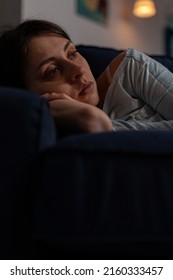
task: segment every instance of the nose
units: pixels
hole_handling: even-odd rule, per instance
[[[73,82],[74,82],[79,79],[84,75],[84,70],[83,66],[79,64],[72,61],[68,61],[66,67],[66,71],[68,79],[69,79]]]

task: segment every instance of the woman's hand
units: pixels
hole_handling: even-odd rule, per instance
[[[68,100],[74,100],[66,94],[64,93],[58,93],[52,92],[50,93],[45,93],[40,96],[44,98],[49,102],[52,101],[59,99]]]
[[[79,133],[83,132],[90,133],[101,132],[112,131],[112,125],[111,121],[107,115],[103,111],[92,105],[91,105],[77,101],[68,96],[64,93],[60,93],[56,94],[56,93],[46,94],[42,95],[49,101],[51,112],[56,122],[58,128],[62,130],[65,134],[75,133]]]

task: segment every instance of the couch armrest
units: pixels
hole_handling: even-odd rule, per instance
[[[30,196],[29,198],[30,189],[33,183],[32,181],[37,168],[37,164],[38,154],[52,145],[56,143],[56,139],[54,123],[47,104],[45,100],[42,99],[35,94],[27,91],[9,88],[0,88],[0,219],[1,223],[0,240],[1,253],[4,259],[6,255],[12,257],[11,253],[16,253],[16,250],[20,251],[18,240],[21,244],[24,237],[25,226],[27,222],[27,205],[29,204]]]

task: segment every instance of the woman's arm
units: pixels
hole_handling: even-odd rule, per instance
[[[155,114],[159,113],[161,117],[159,121],[152,121],[147,119],[147,115],[143,121],[134,120],[130,120],[126,121],[120,119],[116,119],[112,121],[113,125],[115,131],[124,130],[173,130],[173,74],[165,67],[161,64],[151,58],[140,52],[135,51],[135,57],[131,56],[127,56],[128,62],[126,60],[126,65],[124,77],[126,83],[126,91],[129,86],[129,92],[133,93],[132,97],[142,100],[146,104],[152,109]],[[110,64],[110,70],[111,76],[116,72],[115,68],[113,67],[116,60],[112,60],[114,61]],[[127,80],[129,84],[127,88],[127,86]]]
[[[156,131],[154,130],[161,131],[169,131],[167,130],[173,131],[173,120],[168,120],[170,121],[165,120],[157,121],[158,122],[144,121],[136,121],[134,120],[130,121],[126,121],[119,119],[117,119],[112,121],[113,129],[115,132],[122,131],[135,131],[133,130],[140,131]]]
[[[77,133],[92,133],[101,132],[112,131],[112,123],[109,117],[101,110],[91,105],[86,104],[72,99],[68,97],[67,99],[62,99],[54,100],[49,102],[50,106],[51,112],[55,120],[57,127],[66,134]]]

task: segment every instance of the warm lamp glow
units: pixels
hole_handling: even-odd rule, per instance
[[[136,0],[134,4],[133,13],[135,16],[143,18],[146,18],[154,16],[156,14],[156,10],[154,2],[151,0]]]

